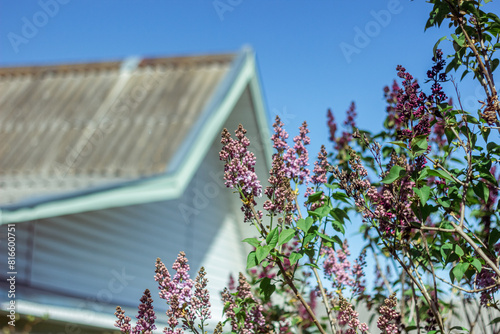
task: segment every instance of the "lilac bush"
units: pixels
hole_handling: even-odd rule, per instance
[[[330,132],[331,152],[323,145],[314,163],[309,162],[309,130],[305,121],[290,144],[283,122],[276,116],[271,139],[274,150],[267,186],[264,190],[255,172],[256,157],[249,149],[250,144],[243,125],[239,125],[234,136],[226,129],[222,131],[220,158],[224,163],[225,185],[237,193],[242,203],[243,221],[256,227],[256,236],[244,239],[253,247],[247,258],[247,274],[239,273],[238,282],[230,281],[230,287],[222,292],[226,320],[218,324],[213,333],[222,333],[225,325],[233,333],[321,333],[344,334],[369,333],[369,325],[385,334],[412,333],[497,332],[500,321],[500,303],[497,298],[500,285],[500,220],[498,203],[500,147],[498,143],[500,107],[493,74],[500,62],[494,54],[499,47],[500,20],[496,14],[484,11],[489,6],[486,1],[429,0],[433,7],[426,28],[441,25],[446,19],[455,30],[452,39],[455,52],[447,57],[438,46],[445,38],[440,39],[432,51],[425,80],[422,85],[402,64],[396,67],[397,80],[383,90],[387,105],[383,131],[373,134],[356,126],[356,104],[349,106],[340,136],[334,113],[328,109],[326,122]],[[210,301],[203,267],[194,281],[189,276],[189,265],[182,251],[173,266],[173,277],[158,258],[155,280],[159,283],[159,296],[168,303],[168,326],[163,333],[205,333],[210,313]],[[455,85],[457,106],[446,92],[451,77],[450,72],[463,70],[462,79],[471,74],[484,90],[485,98],[476,116],[463,108]],[[155,327],[151,297],[147,290],[141,301],[135,327],[118,306],[116,326],[124,333],[150,333]],[[347,222],[358,217],[362,221],[361,231],[364,243],[358,258],[352,261],[345,237]],[[366,286],[364,269],[369,255],[375,264],[377,277],[373,287]],[[360,305],[366,306],[374,316],[370,324],[359,321]],[[456,304],[476,311],[467,313],[465,318],[458,318]]]

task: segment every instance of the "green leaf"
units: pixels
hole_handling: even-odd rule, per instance
[[[320,207],[313,211],[321,218],[323,218],[325,217],[329,214],[331,210],[330,206],[326,205]]]
[[[491,142],[487,144],[487,148],[488,152],[493,153],[497,152],[495,151],[500,151],[500,145],[497,144],[493,142]]]
[[[482,128],[481,130],[481,134],[484,140],[487,141],[490,133],[491,132],[489,128]]]
[[[390,184],[406,175],[406,170],[403,168],[397,165],[393,165],[388,175],[380,182],[387,184]]]
[[[451,243],[445,243],[441,248],[440,250],[442,258],[446,260],[452,252],[453,246]]]
[[[491,61],[492,64],[491,69],[492,67],[492,72],[495,71],[495,70],[498,66],[500,61],[498,60],[500,59],[496,58]]]
[[[280,246],[284,244],[290,240],[294,237],[296,231],[293,229],[285,229],[280,233],[279,238],[278,245],[276,246]]]
[[[256,260],[258,264],[262,262],[267,256],[273,248],[272,246],[268,245],[264,246],[261,246],[256,249]]]
[[[478,182],[477,184],[473,185],[473,190],[476,195],[480,198],[487,202],[489,197],[489,190],[487,186],[484,182]]]
[[[330,214],[333,218],[344,223],[345,223],[345,219],[349,220],[350,222],[350,219],[346,212],[343,209],[339,208],[333,208],[332,210],[331,208]]]
[[[306,233],[308,232],[311,227],[313,223],[313,219],[310,217],[305,218],[307,219],[299,219],[297,222],[297,227]]]
[[[497,229],[492,229],[490,233],[488,242],[489,248],[492,248],[497,243],[500,238],[500,231]]]
[[[413,187],[414,192],[416,193],[420,200],[423,207],[426,204],[428,199],[430,195],[430,187],[429,187],[425,185],[423,187],[419,189],[420,188]]]
[[[267,277],[264,277],[260,283],[260,291],[263,296],[265,301],[268,301],[273,293],[275,291],[276,287],[275,285],[271,283],[271,279]]]
[[[428,143],[426,134],[421,136],[418,136],[414,138],[411,142],[411,148],[413,152],[416,156],[420,155],[426,152],[428,148]]]
[[[312,203],[317,201],[320,200],[323,194],[322,190],[317,192],[309,196],[307,201],[308,203]]]
[[[438,177],[451,181],[453,181],[453,178],[445,172],[442,170],[436,170],[430,169],[428,172],[429,175]]]
[[[316,231],[316,234],[324,240],[325,240],[342,245],[342,242],[338,236],[336,236],[330,237],[318,231]]]
[[[482,264],[480,260],[476,258],[472,258],[471,261],[471,265],[474,266],[477,271],[480,272],[482,268]]]
[[[429,167],[426,167],[420,171],[419,176],[417,180],[419,180],[419,181],[423,179],[428,176]]]
[[[278,227],[276,227],[271,231],[270,231],[266,238],[266,243],[273,248],[275,247],[278,241],[279,235]]]
[[[249,253],[247,259],[247,267],[245,268],[249,269],[253,267],[258,265],[256,258],[256,253],[257,252],[253,251]]]
[[[433,48],[433,55],[437,54],[436,53],[436,51],[440,43],[448,37],[446,36],[444,36],[440,38],[435,44]]]
[[[392,141],[394,142],[390,142],[388,143],[393,144],[401,147],[405,149],[407,149],[407,144],[401,141]]]
[[[500,317],[498,317],[494,319],[488,324],[490,325],[497,324],[495,323],[500,323]]]
[[[464,44],[465,36],[461,35],[461,38],[458,38],[455,34],[451,34],[451,36],[456,43],[461,47],[465,46],[462,44]]]
[[[425,204],[420,210],[422,214],[422,221],[426,221],[429,216],[432,212],[434,212],[438,211],[438,207],[427,204]]]
[[[332,227],[337,231],[345,235],[345,233],[344,224],[341,222],[337,220],[333,220],[332,223]]]
[[[304,254],[295,252],[292,252],[289,257],[290,264],[293,265],[302,258]]]
[[[332,190],[334,190],[339,188],[339,185],[337,183],[331,184],[325,183],[324,185],[328,188]]]
[[[469,268],[469,263],[458,263],[452,270],[454,277],[455,279],[456,277],[457,282],[460,282],[468,268]]]
[[[256,247],[260,246],[261,242],[258,239],[254,238],[247,238],[242,241],[245,242],[255,247]]]
[[[464,252],[461,247],[457,244],[453,245],[455,246],[454,248],[454,252],[460,257],[464,255]]]
[[[463,116],[466,120],[468,123],[475,124],[480,124],[478,120],[474,117],[470,115],[463,115]]]

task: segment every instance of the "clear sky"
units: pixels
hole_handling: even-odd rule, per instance
[[[310,156],[315,157],[322,142],[331,150],[332,145],[327,143],[326,110],[332,108],[338,121],[342,122],[351,100],[357,103],[358,123],[361,128],[376,130],[381,128],[385,107],[382,88],[396,78],[396,65],[401,64],[416,77],[423,79],[431,65],[432,47],[448,31],[432,28],[424,32],[425,23],[432,5],[420,0],[360,0],[356,1],[322,0],[104,0],[96,1],[58,0],[0,0],[0,66],[115,60],[130,56],[159,57],[208,53],[232,52],[249,43],[256,53],[266,106],[271,119],[277,113],[282,117],[292,138],[303,119],[310,124],[312,142]],[[461,94],[466,107],[478,107],[477,100],[481,95],[475,93],[476,83]],[[500,7],[495,0],[489,8],[498,14]]]

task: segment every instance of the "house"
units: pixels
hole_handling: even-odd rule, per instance
[[[9,290],[10,271],[15,273],[15,298],[3,293],[0,297],[2,317],[8,315],[11,300],[15,300],[16,314],[49,317],[34,326],[32,332],[97,333],[113,330],[115,307],[120,304],[133,319],[136,314],[139,300],[145,288],[151,289],[160,329],[166,324],[166,304],[158,297],[154,274],[155,261],[158,256],[170,267],[180,250],[187,253],[193,277],[201,266],[205,267],[211,291],[215,320],[223,314],[218,292],[227,284],[228,274],[244,270],[246,262],[246,247],[241,241],[253,228],[242,223],[239,199],[224,187],[222,176],[223,165],[218,156],[221,130],[226,126],[232,133],[241,122],[247,128],[258,163],[257,172],[263,180],[269,168],[271,151],[267,121],[253,51],[246,47],[236,54],[228,54],[152,59],[130,58],[123,61],[35,67],[0,68],[0,235],[0,263],[8,263],[7,241],[8,228],[15,228],[15,268],[0,273],[2,291]]]

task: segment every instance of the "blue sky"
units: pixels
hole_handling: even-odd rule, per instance
[[[385,107],[382,91],[383,86],[391,83],[396,76],[396,65],[401,64],[416,77],[425,78],[426,70],[431,67],[432,47],[436,41],[448,32],[444,29],[438,30],[433,28],[424,33],[424,27],[431,5],[423,1],[393,0],[374,1],[370,0],[346,1],[316,0],[136,0],[79,1],[75,0],[30,0],[14,1],[0,0],[0,66],[6,66],[115,60],[130,56],[159,57],[208,53],[232,52],[249,43],[256,52],[267,109],[271,119],[277,113],[284,117],[285,124],[292,137],[304,119],[310,124],[312,142],[310,155],[314,158],[323,142],[329,150],[333,146],[327,143],[326,110],[332,108],[338,121],[342,122],[351,100],[357,103],[358,123],[362,129],[376,130],[381,128]],[[477,107],[477,84],[468,85],[468,90],[461,93],[466,106]],[[492,11],[499,11],[497,3],[489,5]]]

